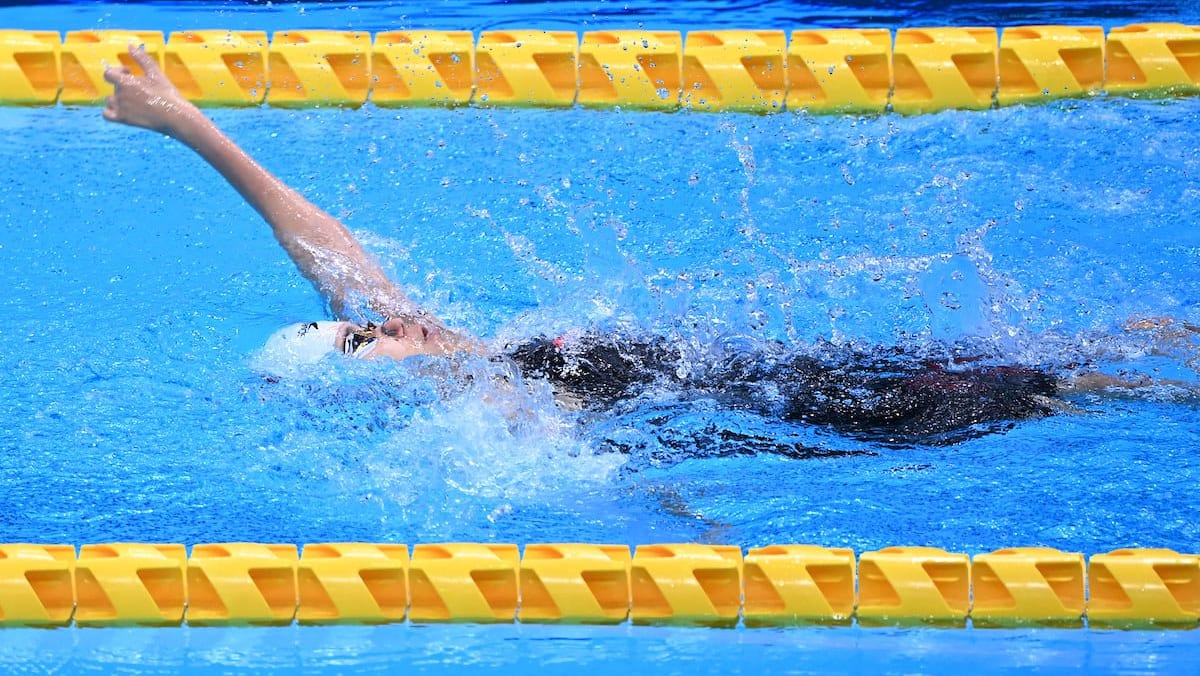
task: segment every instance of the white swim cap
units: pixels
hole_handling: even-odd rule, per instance
[[[255,368],[272,375],[281,376],[293,374],[301,367],[314,364],[329,354],[338,351],[335,342],[340,326],[338,322],[307,322],[292,324],[276,331],[267,341],[263,348],[254,360]]]

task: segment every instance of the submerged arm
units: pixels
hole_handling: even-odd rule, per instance
[[[114,85],[114,95],[108,98],[103,113],[105,119],[154,130],[176,139],[190,147],[222,175],[269,224],[276,238],[302,273],[324,296],[338,317],[347,318],[357,302],[384,316],[424,316],[424,312],[389,279],[379,265],[369,257],[345,226],[260,165],[226,135],[195,106],[185,99],[142,48],[131,48],[129,53],[146,74],[140,78],[125,68],[111,68],[105,72],[105,79]]]

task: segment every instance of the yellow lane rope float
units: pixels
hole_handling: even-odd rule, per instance
[[[532,544],[460,543],[414,545],[353,543],[284,544],[228,543],[185,545],[121,543],[83,545],[78,552],[70,545],[0,544],[0,626],[236,625],[429,622],[621,623],[756,627],[807,624],[909,625],[974,626],[1059,626],[1196,628],[1200,619],[1200,557],[1164,549],[1122,549],[1089,557],[1048,548],[1008,548],[972,556],[929,547],[892,547],[863,553],[809,545],[778,545],[743,550],[733,545],[656,544],[636,546],[593,544]]]
[[[1144,23],[1102,30],[1099,26],[1048,26],[861,29],[692,31],[612,30],[579,33],[557,30],[432,31],[412,30],[371,33],[333,30],[246,31],[209,30],[162,32],[134,30],[42,31],[0,30],[0,105],[99,105],[111,89],[101,76],[106,65],[133,65],[125,52],[129,44],[144,45],[187,98],[206,106],[363,106],[494,106],[631,108],[635,109],[768,112],[861,113],[893,111],[910,114],[949,109],[979,109],[1109,93],[1133,97],[1200,94],[1200,27],[1173,23]]]

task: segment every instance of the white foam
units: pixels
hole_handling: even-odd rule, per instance
[[[404,523],[424,525],[435,530],[451,526],[434,522],[453,504],[452,513],[470,512],[484,518],[499,518],[522,507],[575,501],[582,494],[613,485],[627,457],[616,453],[595,451],[575,413],[560,409],[546,383],[523,381],[511,365],[479,359],[416,359],[394,364],[347,361],[321,380],[335,389],[373,374],[376,388],[381,376],[391,384],[381,388],[404,400],[400,407],[381,404],[371,418],[387,425],[381,435],[365,429],[362,439],[353,440],[344,448],[353,448],[353,461],[323,456],[329,452],[329,441],[305,440],[311,447],[300,452],[311,461],[336,467],[337,481],[347,489],[378,500],[390,514],[400,509]],[[306,397],[315,396],[305,388]],[[427,396],[418,396],[423,387]]]

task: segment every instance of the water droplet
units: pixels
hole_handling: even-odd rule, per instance
[[[670,97],[670,91],[665,88],[660,88],[656,91],[660,99],[665,100]]]
[[[835,72],[835,66],[830,66],[828,69],[828,74],[832,76]]]
[[[451,53],[450,58],[451,62],[455,64],[459,64],[461,62],[461,58],[458,53]]]

